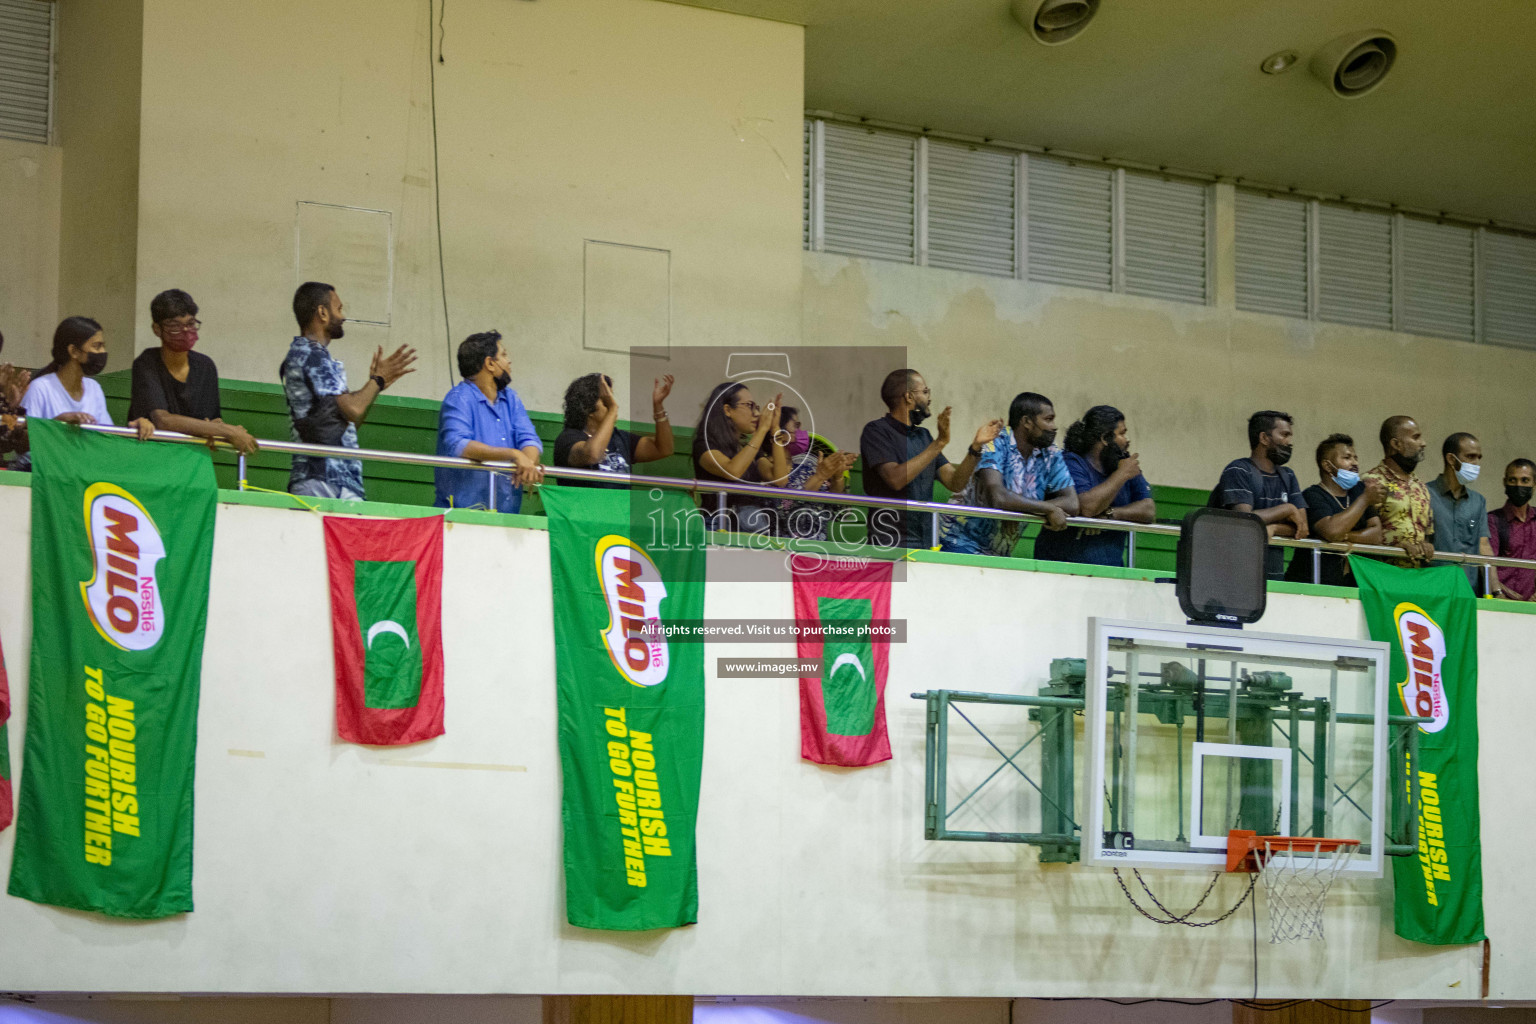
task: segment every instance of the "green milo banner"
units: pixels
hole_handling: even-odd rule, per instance
[[[682,493],[550,487],[541,492],[550,523],[567,919],[576,927],[635,931],[679,926],[696,922],[698,901],[695,838],[704,727],[703,645],[697,642],[679,643],[645,627],[704,617],[704,553],[701,546],[668,546],[667,523],[681,528],[698,512]]]
[[[1391,644],[1392,711],[1433,719],[1418,728],[1418,764],[1408,764],[1408,772],[1416,774],[1420,793],[1417,857],[1393,858],[1395,932],[1401,937],[1428,944],[1463,944],[1481,941],[1484,937],[1478,777],[1477,658],[1476,599],[1459,565],[1410,570],[1360,558],[1351,558],[1372,639]],[[1410,777],[1393,782],[1408,787]]]
[[[26,724],[10,894],[33,901],[130,918],[157,918],[191,910],[193,778],[197,712],[217,490],[210,458],[201,450],[95,434],[52,421],[32,420],[28,425],[34,468],[31,499],[33,629]]]

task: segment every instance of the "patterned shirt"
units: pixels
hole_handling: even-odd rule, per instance
[[[1421,542],[1434,531],[1434,520],[1429,490],[1424,482],[1413,476],[1405,480],[1395,475],[1384,462],[1362,476],[1376,479],[1383,487],[1386,496],[1376,505],[1383,524],[1382,545],[1408,547]],[[1402,557],[1386,561],[1404,567],[1415,567],[1421,564],[1418,560]]]
[[[327,346],[301,336],[295,337],[279,371],[292,420],[290,439],[296,442],[330,445],[355,449],[359,447],[356,425],[342,417],[335,398],[349,392],[343,363],[331,354]],[[364,494],[362,465],[359,460],[317,457],[293,456],[290,488],[310,479],[331,483],[342,495],[362,499]]]
[[[775,502],[778,519],[778,536],[796,539],[827,540],[829,533],[829,525],[836,512],[837,506],[822,503],[786,499]],[[803,490],[805,482],[813,475],[818,467],[821,456],[814,452],[808,451],[792,457],[790,470],[785,485],[785,490],[796,491]],[[830,492],[833,482],[829,478],[817,489],[821,492]]]
[[[985,445],[975,471],[963,490],[951,496],[950,503],[970,505],[982,504],[977,498],[977,483],[980,472],[990,469],[998,472],[1006,489],[1025,499],[1043,501],[1047,496],[1072,487],[1071,477],[1059,448],[1033,449],[1028,460],[1021,455],[1010,430],[1005,428],[996,439]],[[1009,556],[1018,539],[1022,523],[974,517],[944,515],[941,519],[941,548],[947,552]]]

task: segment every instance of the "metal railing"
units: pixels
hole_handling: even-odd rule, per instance
[[[620,474],[587,469],[545,466],[544,475],[559,480],[588,480],[637,486],[686,490],[696,496],[707,493],[717,494],[717,511],[724,513],[727,494],[835,505],[871,508],[891,508],[905,513],[928,513],[930,548],[939,546],[939,515],[958,515],[1022,523],[1043,522],[1043,516],[947,502],[915,501],[830,492],[794,490],[774,486],[638,474]],[[489,472],[491,481],[489,507],[494,510],[497,475],[516,472],[511,462],[478,461],[457,457],[361,448],[353,449],[298,442],[260,440],[261,451],[276,454],[360,460],[440,468],[477,469]],[[1269,544],[1311,551],[1313,584],[1320,581],[1322,553],[1379,555],[1389,557],[1412,557],[1405,549],[1394,546],[1275,537]],[[1137,535],[1180,536],[1181,526],[1167,523],[1144,524],[1079,516],[1066,517],[1068,525],[1130,534],[1128,562],[1133,561]],[[1536,560],[1436,551],[1435,561],[1481,566],[1485,593],[1488,589],[1493,567],[1536,569]],[[156,442],[200,445],[233,450],[229,444],[170,431],[157,431],[150,440]],[[130,438],[138,437],[134,428],[88,424],[81,429]],[[245,490],[247,461],[242,453],[237,464],[240,489]]]

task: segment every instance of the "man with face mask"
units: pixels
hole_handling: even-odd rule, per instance
[[[1079,500],[1060,449],[1054,446],[1057,430],[1054,407],[1047,397],[1027,391],[1014,397],[1007,420],[1012,426],[984,445],[976,470],[967,487],[951,496],[951,503],[1042,515],[1046,531],[1065,531],[1068,517],[1078,515]],[[1011,554],[1021,532],[1021,523],[971,516],[945,515],[941,523],[941,546],[945,552],[990,555],[1006,557]]]
[[[306,282],[295,291],[292,310],[303,334],[295,337],[278,371],[292,420],[292,441],[358,449],[357,427],[384,389],[412,370],[416,351],[403,345],[387,357],[379,347],[372,358],[368,381],[356,391],[348,391],[344,364],[329,351],[330,343],[344,337],[344,307],[334,288],[326,283]],[[292,494],[352,501],[364,500],[362,465],[357,459],[293,456],[289,490]]]
[[[1377,506],[1383,522],[1382,544],[1404,548],[1407,557],[1387,560],[1393,564],[1408,567],[1423,567],[1433,556],[1434,515],[1428,487],[1414,475],[1427,449],[1419,425],[1408,415],[1396,415],[1383,422],[1380,432],[1380,439],[1384,452],[1384,460],[1364,477],[1380,481],[1384,494]]]
[[[1486,499],[1469,485],[1477,479],[1483,455],[1478,439],[1470,433],[1458,432],[1446,438],[1442,446],[1443,471],[1428,484],[1435,528],[1431,541],[1437,551],[1492,555]],[[1482,567],[1466,564],[1464,568],[1475,593],[1483,597]]]
[[[1316,449],[1315,456],[1321,481],[1304,492],[1310,534],[1315,539],[1334,543],[1381,544],[1381,520],[1373,504],[1383,495],[1381,485],[1375,480],[1362,481],[1358,471],[1358,459],[1351,436],[1335,432],[1323,440]],[[1293,556],[1285,576],[1288,581],[1352,587],[1356,584],[1346,556],[1324,552],[1319,555],[1315,581],[1311,551],[1296,551]]]
[[[133,362],[129,418],[150,418],[157,429],[175,431],[195,436],[226,441],[244,455],[256,452],[258,443],[244,427],[222,422],[218,372],[213,360],[203,353],[192,351],[199,338],[198,306],[189,294],[176,288],[156,294],[150,305],[152,331],[161,342],[159,347],[144,350]]]
[[[489,331],[469,336],[459,347],[457,358],[462,381],[450,390],[441,404],[436,453],[440,455],[466,458],[477,461],[506,461],[516,467],[511,479],[497,480],[494,504],[491,499],[490,473],[483,470],[435,468],[436,505],[451,508],[473,508],[510,513],[520,512],[524,487],[534,487],[543,479],[542,445],[524,405],[511,386],[510,361],[499,332]]]
[[[942,450],[950,444],[950,407],[946,407],[937,416],[939,435],[935,438],[922,424],[931,413],[931,392],[922,375],[906,367],[889,373],[881,386],[881,397],[890,412],[864,426],[860,444],[865,492],[868,496],[931,502],[935,478],[953,492],[965,489],[981,455],[982,446],[997,436],[1003,425],[1001,420],[992,420],[977,430],[961,463],[949,463]],[[869,543],[889,547],[928,548],[930,514],[882,508],[869,512]]]
[[[1225,468],[1208,501],[1209,506],[1254,513],[1265,523],[1268,536],[1305,539],[1309,532],[1303,493],[1295,473],[1285,466],[1293,452],[1293,420],[1289,413],[1265,409],[1253,414],[1248,423],[1251,456],[1232,461]],[[1265,573],[1269,579],[1283,579],[1285,568],[1285,550],[1270,544],[1265,553]]]
[[[1531,502],[1536,481],[1536,463],[1520,457],[1506,467],[1504,482],[1507,501],[1503,507],[1489,514],[1492,553],[1502,557],[1536,560],[1536,516],[1532,515]],[[1536,600],[1536,570],[1502,567],[1497,570],[1496,596],[1525,601]]]

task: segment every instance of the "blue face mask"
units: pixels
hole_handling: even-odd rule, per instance
[[[1459,481],[1464,484],[1471,484],[1478,478],[1480,471],[1480,465],[1462,462],[1456,472],[1456,476]]]
[[[1360,479],[1358,472],[1351,470],[1339,469],[1334,472],[1334,481],[1338,486],[1347,491],[1353,488],[1359,483]]]

